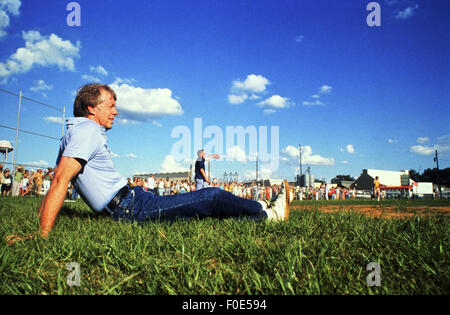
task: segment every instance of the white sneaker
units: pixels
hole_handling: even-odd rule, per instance
[[[290,211],[289,207],[291,199],[290,195],[289,185],[287,181],[288,180],[284,180],[282,185],[280,194],[277,196],[276,200],[272,203],[271,207],[265,211],[270,212],[268,215],[268,220],[279,221],[287,220],[289,217]]]

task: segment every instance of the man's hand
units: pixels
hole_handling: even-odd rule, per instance
[[[9,235],[5,237],[5,241],[6,241],[8,245],[12,246],[15,243],[19,241],[22,241],[28,239],[32,239],[35,237],[32,235],[21,236],[17,235]]]

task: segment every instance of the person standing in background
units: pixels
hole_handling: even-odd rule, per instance
[[[12,186],[12,196],[15,197],[19,196],[20,194],[20,185],[23,175],[23,171],[24,173],[23,167],[20,165],[16,167],[16,171],[14,175],[14,178]]]
[[[380,187],[381,185],[379,179],[378,175],[377,177],[376,175],[374,182],[374,193],[377,198],[378,201],[380,201],[381,193]]]
[[[215,154],[206,157],[206,154],[203,149],[202,149],[197,152],[198,157],[195,164],[195,172],[196,190],[198,190],[207,187],[206,185],[210,183],[210,181],[206,174],[205,169],[205,162],[211,160],[212,158],[219,159],[219,155]]]
[[[5,169],[2,180],[1,195],[4,196],[8,196],[11,190],[12,184],[12,176],[10,175],[10,171],[9,169]]]

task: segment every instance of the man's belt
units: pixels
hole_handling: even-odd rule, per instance
[[[113,198],[108,204],[107,206],[110,210],[114,210],[115,209],[119,206],[122,199],[126,197],[131,189],[129,185],[127,184],[117,192],[117,193]]]

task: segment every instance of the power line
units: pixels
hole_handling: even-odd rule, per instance
[[[14,127],[11,127],[0,124],[0,127],[12,130],[17,130],[21,132],[29,134],[43,137],[60,141],[60,138],[53,137],[41,134],[35,132],[27,131],[22,129],[18,129]]]
[[[20,94],[16,94],[16,93],[6,90],[0,88],[0,91],[13,95],[20,97],[23,99],[39,104],[55,110],[61,111],[62,113],[63,109],[47,104],[30,98],[24,96],[20,96]]]

